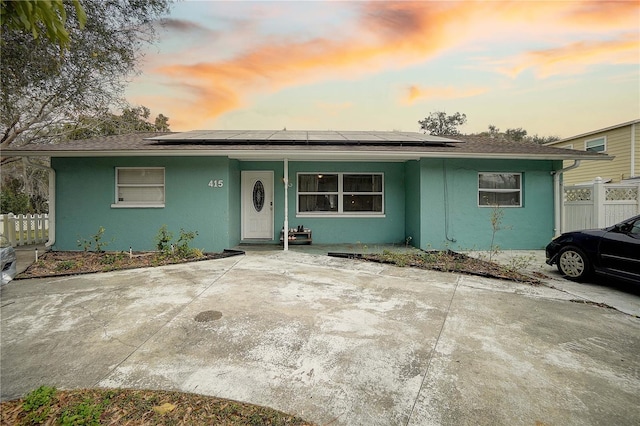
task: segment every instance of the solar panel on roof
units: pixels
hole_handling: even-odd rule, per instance
[[[360,132],[340,132],[345,139],[349,141],[376,141],[385,140],[373,134]]]
[[[270,139],[275,140],[285,140],[292,141],[303,140],[307,140],[307,132],[303,131],[280,131],[273,135]]]
[[[242,142],[256,144],[306,144],[347,145],[360,144],[383,145],[441,145],[447,143],[454,143],[461,142],[452,139],[412,132],[350,131],[297,131],[281,130],[277,131],[269,130],[199,130],[162,136],[152,138],[160,142],[164,141],[174,143],[209,143],[213,144],[230,143],[238,144]]]

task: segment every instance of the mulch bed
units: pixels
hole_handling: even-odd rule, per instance
[[[482,260],[449,250],[443,251],[428,251],[412,253],[396,253],[386,252],[381,254],[337,253],[328,253],[329,256],[354,259],[400,266],[406,266],[448,272],[455,272],[491,278],[503,279],[536,285],[540,285],[541,281],[536,278],[494,263]]]
[[[181,258],[173,256],[166,256],[156,252],[133,252],[131,256],[126,252],[90,252],[52,251],[43,253],[37,260],[15,279],[23,279],[73,275],[148,267],[152,267],[190,262],[218,259],[244,254],[241,250],[224,250],[223,252],[213,253],[204,253],[200,256],[188,258]]]

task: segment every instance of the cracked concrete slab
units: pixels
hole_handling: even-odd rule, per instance
[[[1,382],[2,400],[17,397],[43,384],[67,388],[98,386],[177,390],[246,401],[297,414],[319,424],[353,425],[528,424],[638,424],[640,409],[636,401],[640,386],[640,319],[612,309],[569,301],[576,296],[555,288],[333,258],[315,254],[264,250],[237,257],[182,265],[63,278],[16,281],[2,288]]]

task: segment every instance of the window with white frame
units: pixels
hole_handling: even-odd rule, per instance
[[[142,168],[124,167],[118,167],[115,171],[116,177],[115,202],[111,207],[164,207],[165,201],[165,169],[161,167]]]
[[[333,172],[329,173],[297,173],[297,214],[302,215],[384,215],[384,186],[382,173],[370,173]]]
[[[482,207],[490,207],[494,206],[507,207],[522,207],[522,173],[504,173],[500,172],[482,173],[478,173],[478,205]]]
[[[599,138],[593,139],[585,141],[585,150],[587,151],[598,152],[602,152],[606,151],[606,137],[601,137]]]

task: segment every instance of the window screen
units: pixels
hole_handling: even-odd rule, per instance
[[[522,207],[522,189],[521,185],[522,177],[522,173],[478,173],[478,206],[485,206]]]
[[[160,207],[164,206],[165,200],[165,185],[164,168],[116,168],[116,206],[145,207]]]

